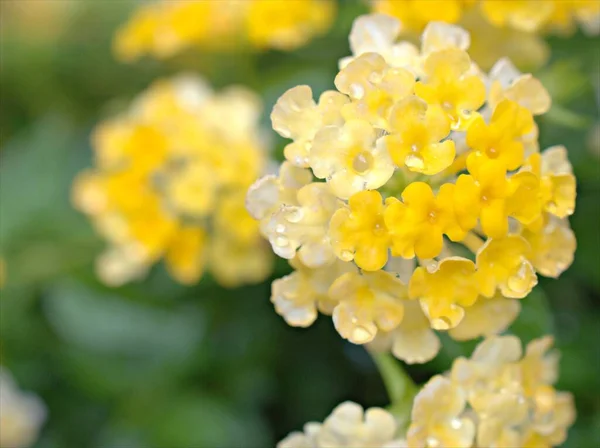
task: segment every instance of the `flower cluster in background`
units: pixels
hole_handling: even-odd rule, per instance
[[[257,223],[245,212],[244,201],[246,189],[264,169],[267,155],[264,141],[259,134],[258,122],[261,106],[258,97],[243,87],[232,87],[214,94],[201,79],[183,76],[169,80],[158,81],[136,99],[126,112],[99,125],[94,134],[95,167],[80,174],[73,185],[73,200],[77,208],[90,216],[99,232],[110,242],[110,248],[98,259],[98,273],[106,284],[118,285],[143,276],[149,267],[160,259],[164,259],[168,272],[181,283],[192,284],[198,281],[207,265],[219,283],[228,286],[261,281],[270,273],[271,257],[260,236]]]
[[[534,340],[528,344],[523,357],[520,340],[514,336],[490,337],[479,344],[470,359],[459,357],[454,362],[451,370],[446,376],[438,375],[432,378],[415,397],[412,413],[412,422],[407,434],[408,447],[445,446],[471,447],[476,446],[547,447],[560,445],[565,441],[568,429],[576,419],[572,394],[565,392],[557,392],[553,386],[558,377],[558,353],[549,352],[553,342],[549,336]]]
[[[570,34],[579,26],[588,34],[595,35],[600,32],[600,3],[586,0],[554,0],[544,1],[534,0],[512,1],[482,0],[371,0],[373,11],[396,17],[401,23],[402,35],[415,36],[423,31],[427,24],[432,21],[440,21],[459,25],[469,31],[473,37],[471,56],[482,68],[489,68],[501,57],[509,57],[519,67],[533,68],[542,65],[548,57],[549,53],[547,46],[541,36],[545,34]]]
[[[285,159],[278,176],[270,175],[258,180],[248,191],[247,205],[277,255],[290,260],[295,272],[273,283],[271,299],[277,311],[290,325],[304,327],[313,324],[318,311],[331,316],[340,336],[356,344],[372,343],[375,350],[391,350],[396,357],[412,364],[428,361],[437,354],[440,344],[434,330],[448,331],[452,337],[462,341],[503,331],[519,313],[518,299],[525,298],[537,283],[536,273],[556,278],[571,264],[576,243],[567,219],[575,206],[575,180],[563,146],[539,151],[535,118],[550,108],[550,97],[539,81],[528,74],[521,74],[506,60],[499,61],[487,75],[468,57],[469,33],[454,25],[433,22],[425,29],[420,50],[408,42],[395,42],[401,26],[395,18],[382,15],[361,16],[355,21],[349,41],[354,55],[341,61],[335,83],[337,90],[324,92],[316,103],[308,86],[293,87],[278,100],[271,115],[274,130],[293,141],[284,148]]]
[[[190,46],[201,46],[206,48],[223,50],[235,46],[249,46],[259,49],[272,48],[282,50],[291,50],[303,45],[313,37],[328,31],[336,11],[336,3],[329,0],[304,0],[282,1],[260,0],[180,1],[164,0],[142,6],[116,35],[114,45],[117,58],[126,61],[132,61],[147,53],[158,58],[168,57]]]
[[[46,409],[44,405],[38,397],[34,395],[20,390],[10,374],[6,369],[0,369],[0,447],[21,448],[31,446],[37,439],[40,429],[46,418]]]
[[[513,447],[547,447],[560,445],[565,441],[568,428],[573,424],[576,415],[571,393],[556,391],[553,386],[558,376],[558,353],[549,351],[554,341],[548,336],[529,342],[523,357],[520,339],[513,336],[489,337],[479,344],[469,359],[462,357],[455,360],[449,373],[432,377],[415,396],[410,425],[406,434],[392,413],[379,408],[372,408],[364,412],[360,405],[350,402],[340,404],[323,423],[307,423],[302,432],[293,432],[278,444],[278,448],[313,448],[366,446],[376,448],[482,447],[508,446]]]

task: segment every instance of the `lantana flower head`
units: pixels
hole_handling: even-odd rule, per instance
[[[573,423],[575,416],[573,399],[570,393],[555,391],[554,386],[558,373],[558,354],[549,351],[552,345],[552,338],[548,336],[529,342],[523,355],[520,340],[514,336],[495,336],[486,339],[478,345],[470,358],[457,358],[448,374],[434,376],[414,398],[411,424],[407,433],[407,446],[416,448],[435,445],[468,447],[483,446],[512,446],[517,447],[540,446],[557,446],[564,442],[568,428]]]
[[[505,58],[486,73],[469,56],[470,34],[459,26],[433,22],[424,31],[420,49],[407,42],[395,42],[401,24],[392,17],[377,14],[356,19],[350,39],[353,54],[340,62],[340,71],[335,80],[336,91],[326,91],[317,102],[308,86],[293,87],[278,100],[271,116],[275,131],[290,140],[279,176],[270,175],[256,182],[249,190],[246,203],[275,252],[300,269],[274,287],[273,303],[291,325],[308,326],[325,303],[341,336],[357,344],[370,343],[374,350],[388,350],[406,362],[424,362],[435,356],[440,344],[436,331],[446,331],[458,341],[493,335],[506,329],[519,313],[520,304],[537,283],[537,273],[557,277],[572,261],[575,242],[567,221],[575,206],[575,180],[563,146],[540,152],[535,118],[550,109],[550,96],[541,83],[529,74],[522,74]],[[304,285],[319,271],[323,273],[317,295]]]
[[[372,408],[364,410],[360,405],[348,401],[337,406],[323,423],[310,422],[305,425],[302,432],[297,431],[290,434],[284,439],[278,443],[277,448],[321,448],[332,447],[349,448],[354,447],[385,448],[405,448],[405,440],[398,435],[399,427],[393,415],[382,408]]]
[[[209,1],[155,0],[155,2],[144,5],[136,10],[128,22],[120,28],[115,37],[114,47],[117,57],[128,62],[147,54],[160,58],[169,57],[189,47],[198,46],[209,49],[232,48],[236,45],[249,45],[257,49],[273,48],[280,50],[292,50],[306,44],[310,39],[327,31],[332,23],[336,8],[335,2],[328,0],[297,0],[284,2],[267,0],[227,0]]]
[[[549,34],[571,34],[579,26],[586,34],[595,35],[600,34],[600,5],[596,1],[560,0],[508,0],[370,0],[373,12],[392,16],[398,20],[398,25],[388,30],[394,30],[394,37],[401,35],[408,39],[413,39],[433,21],[455,24],[467,29],[473,36],[473,59],[484,68],[490,68],[499,57],[508,56],[521,65],[530,67],[540,65],[547,59],[549,50],[542,36]]]
[[[110,242],[107,251],[98,258],[98,274],[107,284],[117,285],[142,277],[153,264],[162,259],[173,277],[184,284],[196,283],[208,267],[219,282],[227,286],[260,281],[271,271],[272,256],[260,234],[259,223],[252,218],[244,206],[247,187],[265,170],[266,148],[259,134],[258,121],[261,103],[253,93],[240,87],[232,87],[220,93],[213,93],[201,79],[182,76],[173,79],[158,81],[136,99],[127,111],[100,124],[93,134],[95,166],[79,175],[75,180],[72,193],[75,205],[90,217],[100,233]]]

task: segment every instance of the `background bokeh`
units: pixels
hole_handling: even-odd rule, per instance
[[[165,61],[144,60],[132,65],[119,64],[111,54],[111,37],[134,5],[126,1],[2,1],[0,79],[0,254],[6,261],[6,284],[0,295],[0,363],[9,368],[22,388],[36,392],[48,406],[48,418],[36,447],[267,447],[308,420],[322,420],[336,404],[349,398],[366,406],[387,404],[386,394],[375,367],[362,348],[343,342],[326,318],[306,330],[290,328],[273,310],[269,300],[270,282],[235,290],[222,289],[206,275],[196,287],[178,286],[158,265],[145,281],[108,290],[94,278],[93,260],[104,245],[85,218],[73,210],[69,201],[70,185],[76,173],[91,164],[90,133],[96,122],[124,108],[132,98],[155,79],[184,71],[202,74],[217,88],[233,83],[244,84],[259,92],[265,100],[264,126],[269,129],[268,114],[278,95],[294,85],[309,84],[317,94],[331,87],[339,58],[348,54],[347,37],[353,18],[367,10],[362,2],[343,2],[335,25],[329,34],[290,54],[274,51],[252,54],[235,50],[225,56],[190,50]],[[536,73],[554,97],[553,109],[539,121],[542,147],[565,143],[578,180],[577,208],[571,222],[579,242],[574,265],[558,280],[545,279],[523,303],[523,312],[510,330],[527,341],[544,333],[553,333],[562,352],[561,375],[557,388],[574,392],[579,415],[566,447],[593,447],[600,439],[600,144],[590,136],[600,119],[600,39],[577,34],[569,38],[555,37],[548,40],[552,50],[551,61]],[[460,344],[445,338],[441,355],[428,364],[408,368],[415,381],[422,382],[448,367],[452,359],[471,350],[474,344]],[[288,271],[287,263],[278,263],[274,279]],[[283,142],[273,135],[276,157],[280,157]]]

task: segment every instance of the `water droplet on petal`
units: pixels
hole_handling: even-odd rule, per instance
[[[352,334],[352,341],[358,344],[362,344],[368,342],[372,340],[374,336],[368,329],[362,326],[358,326],[353,329]]]
[[[352,260],[354,256],[353,252],[352,252],[348,250],[342,250],[340,253],[340,258],[344,261],[350,261]]]
[[[412,153],[405,157],[405,164],[409,169],[418,170],[422,170],[424,167],[424,161],[421,155],[416,153]]]

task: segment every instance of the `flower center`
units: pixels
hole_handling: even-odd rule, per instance
[[[491,147],[487,149],[487,155],[490,159],[494,159],[498,157],[499,155],[499,153],[497,149],[493,147]]]
[[[363,150],[358,153],[354,158],[352,162],[352,166],[353,170],[359,174],[362,174],[370,170],[372,167],[374,159],[370,152]]]

